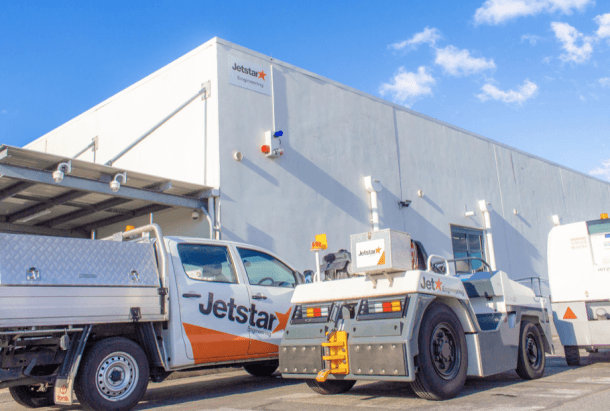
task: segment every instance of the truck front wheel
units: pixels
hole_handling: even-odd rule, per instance
[[[468,362],[465,335],[460,322],[455,313],[445,304],[432,302],[423,317],[418,337],[419,355],[419,370],[411,387],[420,398],[431,400],[441,400],[453,398],[461,392],[465,382]]]
[[[145,393],[149,378],[149,366],[147,358],[141,347],[132,341],[121,337],[115,337],[100,341],[93,345],[87,353],[81,366],[75,382],[75,392],[80,403],[95,411],[122,411],[131,409],[136,405]]]
[[[317,393],[325,395],[330,395],[343,393],[348,391],[355,385],[356,381],[354,380],[328,380],[324,382],[319,382],[314,379],[307,379],[306,382],[311,389]]]
[[[54,394],[52,386],[44,388],[37,385],[27,385],[25,386],[17,386],[8,388],[10,393],[15,402],[22,406],[29,408],[38,408],[52,406],[54,405]]]
[[[517,367],[516,372],[523,379],[527,380],[540,378],[544,374],[545,366],[545,353],[540,332],[536,325],[528,321],[522,321]]]

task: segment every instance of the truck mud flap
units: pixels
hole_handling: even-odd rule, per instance
[[[78,339],[73,341],[71,344],[65,359],[61,367],[55,382],[54,391],[54,400],[56,404],[67,405],[72,405],[73,401],[73,387],[75,376],[76,376],[85,347],[92,328],[92,325],[85,326]]]

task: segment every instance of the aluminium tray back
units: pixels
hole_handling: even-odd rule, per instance
[[[29,235],[7,234],[0,233],[0,286],[88,286],[159,287],[159,279],[153,245],[149,243],[132,243]]]
[[[8,234],[0,234],[0,329],[33,326],[49,326],[53,327],[70,325],[128,322],[133,321],[132,308],[137,308],[141,316],[140,321],[164,321],[168,316],[162,312],[158,288],[160,284],[153,245],[148,243],[119,242]],[[135,271],[139,274],[135,277],[131,271]],[[32,276],[33,272],[37,272],[38,276]]]

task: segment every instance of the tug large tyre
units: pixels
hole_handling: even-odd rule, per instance
[[[27,385],[23,386],[10,387],[9,391],[14,401],[20,405],[29,408],[38,408],[52,406],[54,405],[54,392],[52,386],[42,390],[39,385]]]
[[[581,361],[580,353],[579,352],[579,348],[576,346],[564,346],[564,351],[567,365],[572,366],[576,366],[580,365]]]
[[[273,364],[252,364],[244,365],[244,370],[253,376],[260,377],[267,377],[272,375],[276,371],[278,367],[277,363]]]
[[[544,347],[539,329],[536,325],[528,321],[522,321],[520,335],[520,341],[518,355],[518,360],[516,372],[523,379],[528,380],[540,378],[544,374],[545,366],[545,354]]]
[[[87,408],[96,411],[124,411],[129,410],[135,406],[145,393],[149,379],[149,365],[146,355],[140,346],[133,341],[120,337],[114,337],[97,342],[86,354],[75,381],[74,389],[79,402]]]
[[[462,390],[466,379],[467,367],[468,362],[466,341],[464,332],[460,322],[455,313],[445,304],[432,302],[423,316],[418,338],[419,354],[419,370],[412,385],[414,392],[421,398],[429,400],[443,400],[456,397]]]
[[[319,382],[314,379],[309,379],[305,381],[311,389],[317,393],[325,395],[330,395],[343,393],[349,391],[355,384],[357,380],[328,380],[324,382]]]

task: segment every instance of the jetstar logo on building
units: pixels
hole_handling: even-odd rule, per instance
[[[236,62],[232,67],[233,71],[240,72],[244,74],[249,75],[255,78],[259,78],[265,81],[265,77],[268,75],[264,71],[264,70],[257,71],[243,65],[238,65]]]
[[[290,309],[285,313],[280,313],[270,314],[264,311],[256,309],[256,305],[253,303],[248,307],[236,304],[234,298],[230,298],[228,303],[220,299],[214,300],[214,294],[210,292],[208,298],[207,308],[204,304],[199,304],[199,311],[204,315],[213,314],[216,318],[221,319],[225,318],[229,321],[244,324],[249,323],[250,327],[255,327],[261,330],[270,331],[271,334],[285,329],[289,317]],[[277,324],[274,329],[274,324],[277,319]]]

